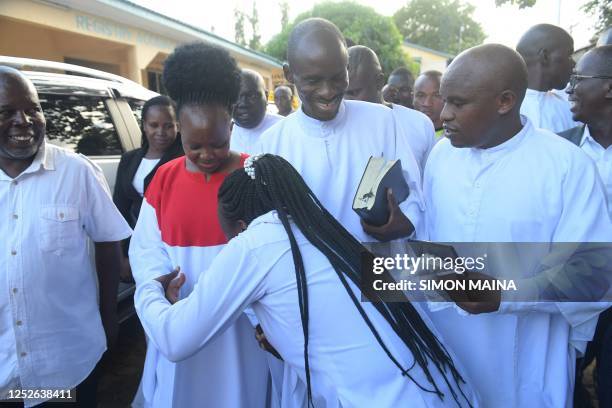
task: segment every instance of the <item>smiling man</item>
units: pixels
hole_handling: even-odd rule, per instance
[[[284,67],[285,78],[294,85],[302,102],[301,109],[269,129],[261,138],[262,152],[277,154],[291,162],[329,212],[343,224],[358,240],[365,242],[373,239],[388,240],[409,236],[415,229],[420,236],[423,215],[422,196],[416,192],[398,206],[391,198],[391,216],[384,226],[362,225],[359,217],[352,209],[352,201],[370,156],[383,156],[389,159],[401,158],[392,111],[381,104],[342,100],[348,85],[348,55],[345,40],[336,26],[324,19],[312,18],[299,23],[291,33],[288,44],[288,63]],[[409,184],[420,190],[417,178],[407,180]]]
[[[566,87],[574,64],[572,57],[574,50],[573,38],[562,28],[548,24],[539,24],[530,28],[520,39],[516,49],[523,58],[526,64],[528,72],[528,88],[521,107],[521,114],[530,118],[534,126],[557,132],[574,127],[576,124],[572,119],[568,103],[564,95],[558,92]]]
[[[579,60],[566,91],[568,93],[574,120],[582,122],[585,124],[560,133],[560,135],[580,147],[595,163],[605,187],[608,203],[608,212],[612,217],[612,80],[612,45],[605,45],[593,49],[587,53]],[[612,308],[603,313],[598,324],[594,340],[589,347],[590,351],[587,355],[596,359],[597,376],[598,380],[597,388],[600,406],[612,406],[612,376],[610,368],[612,364]],[[587,358],[585,365],[591,361]]]
[[[547,130],[539,129],[519,111],[527,86],[527,69],[520,55],[503,45],[489,44],[466,50],[454,60],[443,77],[440,92],[445,101],[441,116],[446,137],[435,146],[428,160],[424,181],[428,229],[432,242],[608,242],[612,234],[612,226],[607,213],[605,196],[594,165],[579,149]],[[597,314],[606,306],[570,303],[532,303],[506,302],[503,294],[502,302],[488,310],[468,310],[469,314],[448,305],[430,313],[435,326],[462,363],[481,396],[484,407],[571,407],[576,356],[584,351],[586,341],[592,336]],[[538,265],[522,265],[528,270]]]
[[[234,124],[230,142],[230,148],[236,152],[247,153],[252,153],[256,150],[256,146],[262,133],[282,118],[281,116],[272,114],[266,112],[267,104],[267,94],[263,78],[258,72],[248,69],[243,69],[241,73],[241,84],[239,98],[234,108],[233,115]]]
[[[121,253],[119,241],[128,237],[132,231],[113,203],[101,170],[85,158],[45,142],[45,120],[34,85],[22,74],[14,69],[0,66],[0,212],[3,216],[0,229],[0,400],[8,398],[12,389],[76,389],[76,403],[66,404],[76,407],[96,406],[97,371],[95,367],[108,346],[112,345],[117,335],[116,299]],[[95,243],[97,279],[88,251],[88,237]],[[26,408],[40,403],[45,400],[26,399]]]

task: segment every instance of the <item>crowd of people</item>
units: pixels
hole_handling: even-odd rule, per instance
[[[76,390],[76,402],[65,402],[69,407],[95,407],[100,358],[117,338],[116,290],[119,279],[136,281],[134,304],[148,340],[139,400],[145,407],[566,407],[586,403],[581,384],[584,367],[596,360],[599,407],[612,406],[612,316],[607,302],[516,302],[498,290],[478,302],[414,302],[407,293],[396,303],[372,293],[362,302],[363,261],[373,257],[363,243],[412,239],[440,242],[605,243],[612,239],[612,28],[574,65],[572,36],[559,27],[542,23],[527,30],[514,49],[491,43],[468,49],[453,59],[445,72],[425,71],[415,78],[406,67],[396,68],[386,79],[376,52],[360,44],[348,48],[342,32],[330,21],[313,17],[296,25],[289,37],[284,75],[289,85],[273,90],[278,116],[267,112],[268,91],[259,72],[241,68],[226,50],[203,42],[180,45],[164,62],[163,83],[168,95],[147,100],[141,113],[142,147],[122,155],[112,196],[99,168],[87,159],[45,142],[45,118],[34,86],[20,71],[0,66],[0,211],[3,215],[0,266],[0,401],[10,407],[64,407],[56,395],[38,392],[17,403],[18,390]],[[368,225],[352,209],[353,198],[371,155],[400,160],[410,195],[399,203],[391,189],[386,192],[389,216],[385,225]],[[94,242],[95,263],[89,257],[87,238]],[[294,90],[302,104],[294,112],[292,102]],[[394,277],[385,270],[380,278],[393,283]],[[485,275],[469,274],[464,279],[486,279]]]

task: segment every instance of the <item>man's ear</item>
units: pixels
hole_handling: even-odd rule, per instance
[[[285,79],[292,84],[294,84],[294,80],[292,70],[291,72],[290,66],[286,63],[284,64],[283,65],[283,71]]]
[[[241,232],[246,230],[247,228],[247,224],[242,220],[238,220],[237,223],[239,227]]]
[[[546,48],[543,48],[539,49],[537,54],[538,56],[538,62],[543,65],[545,66],[549,64],[550,62],[550,57],[549,52]]]
[[[517,100],[516,94],[511,90],[504,90],[498,95],[497,100],[497,110],[500,115],[504,115],[511,111],[515,107]]]
[[[376,81],[377,90],[380,91],[381,91],[385,84],[385,80],[384,75],[382,72],[377,74]]]

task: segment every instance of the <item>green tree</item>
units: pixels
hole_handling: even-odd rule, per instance
[[[612,26],[612,0],[591,0],[583,6],[583,10],[590,14],[597,16],[598,20],[596,27],[599,33],[600,32],[607,28]]]
[[[289,22],[289,15],[288,17],[289,11],[289,6],[288,2],[285,0],[279,3],[279,7],[281,12],[281,30],[283,30],[288,26]]]
[[[234,11],[234,34],[235,42],[240,45],[246,46],[246,42],[244,28],[244,20],[245,16],[240,10],[236,9]]]
[[[286,59],[287,42],[290,32],[296,24],[310,17],[319,17],[327,19],[334,23],[342,32],[346,38],[350,38],[355,44],[364,45],[374,50],[378,55],[385,73],[389,73],[395,68],[402,66],[412,67],[412,62],[402,48],[402,38],[391,18],[380,15],[371,8],[357,4],[351,1],[326,2],[315,5],[312,10],[301,14],[290,24],[278,34],[271,39],[265,47],[265,51],[270,55],[282,60]]]
[[[256,3],[256,1],[254,1],[251,15],[247,17],[251,26],[252,35],[249,44],[249,48],[255,50],[259,50],[261,47],[261,36],[259,33],[259,25],[258,27],[259,22],[258,13]]]
[[[475,9],[472,5],[462,3],[458,0],[413,0],[396,12],[393,17],[398,28],[404,38],[411,42],[437,50],[455,54],[473,46],[481,44],[485,40],[485,35],[480,24],[473,20],[472,15]]]
[[[536,0],[495,0],[495,3],[498,7],[504,4],[510,4],[514,5],[514,4],[518,5],[520,9],[524,8],[531,7],[536,3]]]

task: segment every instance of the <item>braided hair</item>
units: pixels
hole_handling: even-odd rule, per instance
[[[457,404],[462,405],[460,398],[451,385],[448,374],[457,386],[464,400],[471,406],[469,401],[461,389],[460,383],[465,383],[444,347],[426,325],[409,301],[386,303],[375,293],[369,299],[377,310],[381,314],[412,353],[415,361],[411,367],[406,368],[392,355],[361,305],[359,300],[349,285],[347,278],[359,287],[362,283],[360,256],[374,257],[326,210],[295,169],[283,158],[268,153],[251,161],[255,172],[250,175],[243,169],[236,170],[225,179],[218,192],[218,203],[221,215],[229,221],[243,220],[247,225],[256,218],[270,211],[275,210],[289,238],[295,269],[300,313],[304,338],[304,357],[309,407],[312,403],[308,350],[308,295],[306,275],[302,256],[290,224],[290,219],[300,230],[310,243],[326,256],[358,311],[381,347],[403,375],[409,378],[422,390],[436,394],[442,400],[444,396],[433,378],[427,362],[432,361],[437,370],[441,373]],[[409,373],[414,364],[418,364],[428,379],[430,388],[418,383]],[[392,279],[386,272],[386,279]]]

